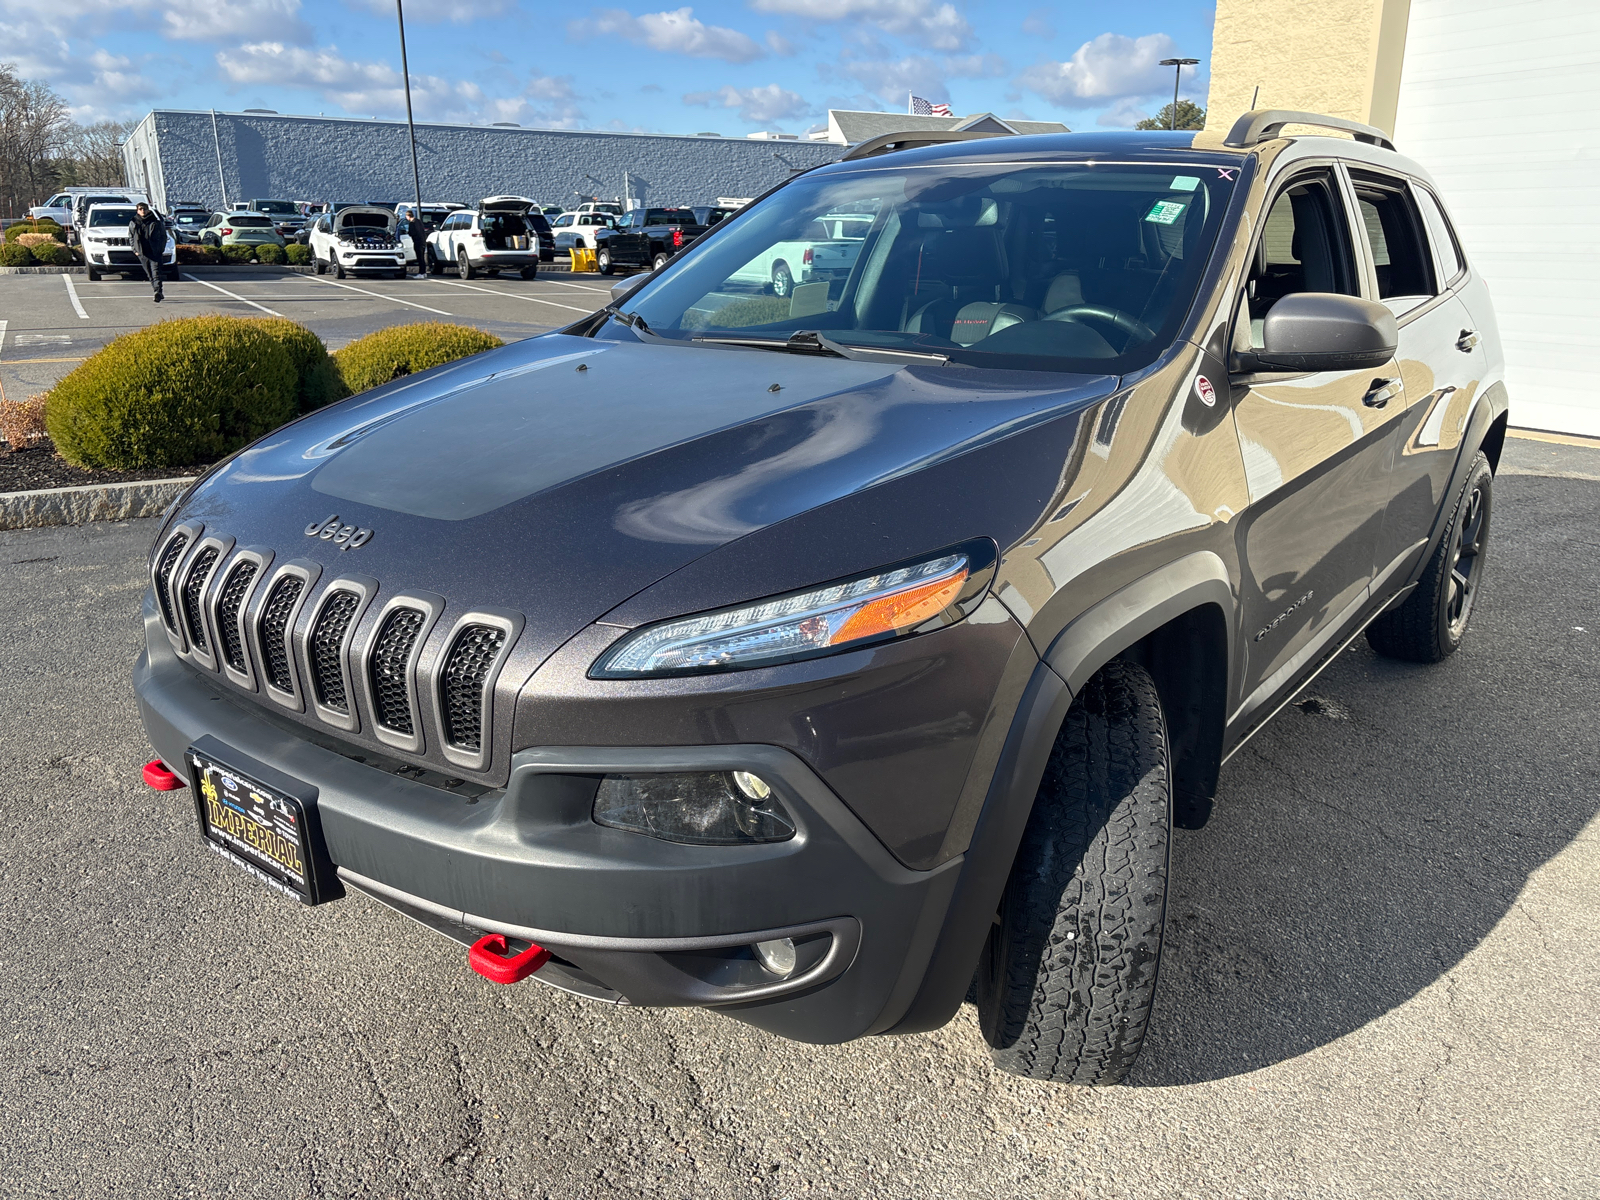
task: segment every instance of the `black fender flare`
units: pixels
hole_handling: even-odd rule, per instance
[[[1020,845],[1049,756],[1074,695],[1104,665],[1155,630],[1196,607],[1214,603],[1221,607],[1228,630],[1228,664],[1232,675],[1235,598],[1224,560],[1212,552],[1199,550],[1130,583],[1086,610],[1057,635],[1027,684],[996,767],[937,940],[921,983],[902,1011],[892,1000],[872,1032],[899,1034],[927,1032],[946,1025],[962,1004]]]
[[[1454,499],[1460,495],[1477,455],[1483,448],[1493,426],[1509,413],[1509,398],[1503,381],[1496,381],[1477,397],[1463,432],[1459,453],[1424,552],[1412,572],[1408,584],[1420,579],[1432,557],[1454,511]]]

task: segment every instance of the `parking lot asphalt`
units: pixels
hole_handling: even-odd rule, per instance
[[[148,281],[110,276],[92,284],[82,275],[0,275],[0,384],[13,399],[46,390],[84,358],[117,336],[160,320],[210,313],[250,316],[281,315],[309,326],[333,351],[357,337],[391,325],[422,320],[450,321],[472,325],[511,341],[566,325],[606,303],[611,279],[592,274],[573,276],[562,261],[542,267],[536,280],[525,281],[514,275],[461,281],[453,272],[423,279],[392,280],[352,276],[343,281],[258,265],[185,271],[180,280],[166,284],[164,303],[154,304]]]
[[[1092,1093],[1020,1080],[992,1071],[969,1006],[941,1032],[822,1048],[790,1043],[703,1011],[606,1008],[530,983],[500,989],[468,971],[461,949],[361,896],[308,911],[280,898],[200,847],[190,793],[152,793],[137,781],[147,751],[128,682],[153,521],[0,533],[0,668],[6,720],[0,724],[0,1195],[7,1197],[849,1197],[1337,1198],[1596,1197],[1595,1131],[1600,1125],[1600,796],[1595,786],[1600,667],[1600,451],[1511,442],[1499,481],[1487,585],[1463,650],[1436,668],[1386,662],[1358,643],[1228,764],[1211,823],[1177,834],[1168,944],[1151,1037],[1129,1085]]]

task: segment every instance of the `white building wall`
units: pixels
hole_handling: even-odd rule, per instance
[[[1396,145],[1434,174],[1468,254],[1489,283],[1505,345],[1512,423],[1519,426],[1600,437],[1600,116],[1600,0],[1412,0],[1395,127]]]

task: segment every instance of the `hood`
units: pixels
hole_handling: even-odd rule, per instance
[[[295,422],[250,448],[195,489],[181,513],[246,546],[269,547],[283,559],[308,557],[334,573],[356,573],[376,579],[383,590],[418,589],[445,596],[448,603],[507,607],[527,616],[525,634],[543,654],[638,591],[717,547],[801,513],[1090,404],[1114,390],[1117,378],[890,365],[762,351],[613,342],[552,333],[374,390]],[[351,550],[305,534],[333,517],[373,532]]]
[[[385,229],[392,232],[398,220],[394,212],[380,207],[359,205],[348,207],[339,211],[333,219],[334,232],[342,234],[348,232],[353,233],[362,231],[358,229],[345,230],[344,220],[350,216],[374,217],[383,219]],[[367,226],[368,231],[374,227]]]

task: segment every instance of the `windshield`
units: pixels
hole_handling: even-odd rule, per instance
[[[270,214],[293,215],[299,215],[293,201],[267,199],[254,201],[252,206],[256,211]]]
[[[965,364],[1014,369],[1123,372],[1151,363],[1171,339],[1189,304],[1221,219],[1237,168],[1191,164],[1096,163],[879,165],[868,162],[857,169],[805,176],[721,225],[624,305],[657,335],[684,340],[718,336],[782,343],[799,331],[817,331],[840,347],[934,353]]]
[[[132,207],[126,208],[97,208],[89,214],[89,227],[116,226],[127,226],[134,218],[136,214]]]

